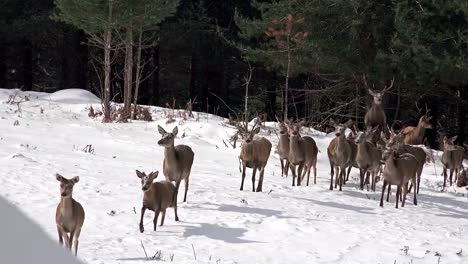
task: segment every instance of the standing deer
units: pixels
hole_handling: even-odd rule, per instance
[[[285,124],[286,123],[280,122],[278,119],[279,133],[280,131],[279,142],[277,146],[277,152],[279,156],[280,162],[281,164],[282,176],[284,175],[288,176],[289,163],[288,159],[289,153],[289,139],[288,130]]]
[[[255,192],[255,181],[256,171],[259,170],[260,175],[256,192],[262,192],[263,179],[264,175],[264,171],[268,161],[270,154],[272,145],[269,140],[263,137],[257,138],[253,137],[260,132],[260,127],[257,127],[258,123],[258,119],[257,121],[249,132],[248,128],[248,124],[246,122],[245,127],[237,126],[238,129],[243,139],[243,142],[239,158],[242,162],[242,179],[240,189],[242,192],[246,172],[246,168],[252,168],[252,191]]]
[[[398,208],[399,198],[402,190],[403,192],[403,198],[401,207],[404,207],[407,193],[407,186],[409,181],[414,182],[414,198],[413,201],[414,205],[417,205],[416,188],[417,184],[415,182],[416,175],[419,165],[418,161],[414,155],[407,153],[402,154],[398,154],[394,149],[388,149],[384,155],[385,163],[385,168],[383,174],[384,181],[383,184],[381,198],[380,202],[380,206],[383,207],[383,199],[386,187],[389,184],[397,185],[396,202],[396,208]]]
[[[317,173],[316,169],[318,149],[316,143],[312,137],[307,136],[301,137],[300,132],[301,126],[302,128],[302,123],[289,125],[287,123],[289,138],[289,155],[288,159],[290,168],[293,175],[292,186],[295,186],[295,180],[297,176],[297,186],[300,186],[303,178],[307,172],[307,186],[309,186],[310,171],[313,167],[314,171],[314,184],[316,184],[316,179]]]
[[[367,129],[367,132],[361,132],[356,139],[357,149],[356,161],[360,169],[360,187],[362,191],[366,181],[365,181],[364,177],[366,176],[366,180],[371,176],[370,180],[371,184],[371,190],[375,192],[376,181],[376,177],[380,169],[381,165],[380,159],[381,161],[382,152],[375,145],[370,142],[366,140],[366,137],[373,134],[373,131]]]
[[[415,127],[409,126],[403,129],[402,132],[404,136],[404,143],[406,144],[417,145],[423,144],[423,141],[426,129],[432,129],[432,125],[429,121],[433,118],[429,115],[429,110],[426,109],[426,111],[425,115],[421,116],[419,120],[418,125]]]
[[[331,169],[330,176],[330,190],[333,190],[333,176],[335,173],[335,188],[337,188],[337,184],[339,184],[339,191],[342,191],[342,187],[346,174],[346,169],[352,162],[352,149],[351,145],[347,139],[345,135],[346,127],[345,125],[336,126],[336,136],[329,144],[327,151],[328,156]]]
[[[398,154],[402,154],[407,153],[414,155],[418,161],[418,165],[419,165],[417,173],[417,194],[419,194],[420,184],[422,172],[424,167],[427,155],[425,151],[422,148],[404,143],[404,136],[401,131],[398,135],[392,130],[390,130],[391,135],[389,140],[387,141],[386,146],[387,149],[397,147],[396,150]],[[387,140],[383,137],[382,135],[382,139]],[[411,188],[410,185],[408,192]],[[388,200],[388,194],[387,196],[387,202]],[[390,192],[390,185],[389,190]]]
[[[389,86],[385,86],[382,91],[374,91],[368,88],[369,93],[373,98],[372,106],[368,110],[364,118],[365,124],[367,128],[374,128],[378,126],[384,130],[387,128],[387,123],[386,116],[384,110],[382,106],[383,95],[393,87],[394,80],[393,78]],[[368,87],[365,76],[363,79],[366,86]]]
[[[154,179],[157,178],[159,171],[152,172],[147,175],[143,172],[136,170],[137,177],[141,179],[142,190],[144,194],[141,211],[140,225],[139,223],[140,232],[143,233],[144,229],[143,220],[146,209],[148,209],[155,212],[153,221],[154,231],[156,231],[158,217],[161,212],[162,216],[160,225],[163,226],[165,218],[167,208],[172,207],[174,208],[175,217],[175,221],[179,221],[177,212],[176,187],[169,181],[153,182]]]
[[[73,188],[76,183],[80,181],[78,176],[76,176],[71,179],[67,179],[57,173],[55,174],[56,178],[60,183],[61,200],[56,209],[56,223],[60,244],[63,245],[63,240],[65,240],[65,245],[70,251],[72,248],[72,243],[73,241],[75,252],[75,257],[77,254],[78,246],[79,242],[79,238],[85,217],[85,213],[83,208],[79,202],[75,201],[72,197]],[[67,236],[69,232],[71,236]]]
[[[178,132],[178,127],[176,126],[171,133],[166,132],[162,127],[158,125],[158,130],[162,137],[158,142],[158,145],[165,147],[164,154],[163,169],[163,173],[167,181],[175,181],[176,183],[175,201],[177,202],[177,197],[180,185],[182,178],[185,182],[185,191],[184,198],[183,202],[186,202],[187,194],[189,183],[189,178],[194,158],[194,153],[190,147],[186,145],[180,145],[174,146],[174,140]]]
[[[346,178],[344,182],[345,185],[348,180],[349,180],[350,170],[351,172],[352,167],[360,169],[356,161],[357,151],[357,145],[355,141],[357,136],[352,133],[351,133],[347,136],[346,140],[347,139],[351,147],[352,151],[351,159],[352,161],[350,165],[347,170]]]
[[[457,179],[460,171],[461,170],[464,157],[464,148],[453,144],[457,137],[457,135],[451,138],[447,138],[446,135],[443,139],[444,149],[441,160],[443,165],[443,172],[444,178],[443,191],[446,187],[447,173],[447,169],[450,170],[450,186],[452,186],[452,179],[455,171],[455,179]]]

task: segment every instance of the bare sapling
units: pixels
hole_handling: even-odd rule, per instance
[[[152,172],[147,175],[143,172],[136,170],[137,177],[141,179],[141,182],[143,194],[143,199],[141,211],[141,215],[139,227],[142,234],[144,231],[144,227],[143,220],[146,209],[148,209],[155,212],[153,221],[154,231],[156,231],[158,218],[160,213],[162,214],[160,225],[163,227],[167,208],[174,208],[175,221],[179,221],[177,210],[176,188],[171,181],[152,182],[157,177],[159,172]]]
[[[452,185],[453,174],[455,173],[455,179],[457,179],[461,170],[464,157],[464,148],[460,146],[455,145],[454,142],[456,140],[457,136],[451,138],[447,138],[446,135],[443,139],[444,148],[441,160],[443,165],[443,173],[444,177],[443,192],[446,188],[447,174],[447,170],[451,171],[450,172],[449,182],[451,187]]]
[[[158,125],[158,130],[162,137],[158,142],[158,145],[163,146],[165,150],[164,150],[163,173],[167,181],[175,181],[176,185],[176,191],[175,196],[177,202],[177,197],[181,181],[184,180],[185,184],[185,189],[184,198],[183,202],[186,202],[187,195],[189,183],[189,176],[190,176],[194,158],[194,153],[190,147],[186,145],[180,145],[174,146],[174,140],[178,132],[178,127],[176,126],[171,133],[166,132],[162,127]]]
[[[283,177],[285,174],[286,178],[288,175],[289,163],[288,159],[289,155],[289,138],[288,131],[287,127],[284,122],[280,122],[277,118],[278,122],[279,130],[280,134],[279,138],[279,142],[277,146],[277,151],[280,160],[282,173],[281,174]]]
[[[365,84],[368,89],[369,94],[373,97],[372,105],[368,110],[364,118],[366,128],[372,128],[379,127],[384,130],[387,128],[387,122],[385,113],[382,104],[383,98],[386,92],[392,88],[394,83],[394,79],[392,79],[389,86],[385,86],[383,90],[379,91],[375,91],[369,88],[366,79],[364,75],[363,80]]]
[[[330,190],[333,190],[333,177],[335,173],[335,189],[339,184],[339,191],[342,191],[342,187],[346,174],[346,168],[350,166],[352,162],[352,148],[350,142],[346,139],[345,132],[348,124],[336,125],[336,136],[329,144],[327,151],[328,156],[331,170],[330,175]]]
[[[425,132],[426,129],[432,129],[432,125],[430,121],[433,117],[429,116],[429,110],[426,109],[426,111],[425,115],[421,116],[419,120],[418,125],[415,127],[409,126],[403,129],[402,132],[404,136],[404,143],[406,144],[417,145],[423,144]]]
[[[244,181],[246,173],[246,168],[252,168],[252,192],[262,192],[263,181],[264,175],[264,171],[268,161],[270,154],[272,145],[269,140],[263,137],[258,137],[254,138],[254,136],[260,132],[260,127],[258,127],[259,121],[257,117],[257,121],[254,125],[251,130],[248,129],[248,125],[246,122],[244,127],[238,125],[237,127],[241,136],[243,141],[239,158],[242,162],[242,179],[240,188],[241,192],[243,189]],[[255,179],[257,170],[259,171],[260,175],[257,188],[255,191]]]
[[[72,198],[73,188],[76,183],[80,181],[78,176],[76,176],[71,179],[67,179],[57,173],[55,176],[60,183],[60,190],[61,198],[56,210],[56,224],[59,238],[59,242],[62,246],[64,241],[67,249],[72,250],[72,244],[74,244],[74,249],[75,257],[77,254],[78,246],[79,242],[79,238],[85,217],[85,213],[81,204]]]
[[[307,173],[307,181],[306,185],[309,186],[310,176],[310,172],[313,167],[314,173],[314,184],[316,184],[317,170],[316,172],[318,148],[315,141],[312,137],[300,135],[300,130],[303,125],[303,122],[293,124],[286,124],[288,129],[289,139],[289,154],[288,158],[291,171],[293,175],[292,186],[295,186],[295,178],[296,180],[297,186],[300,186],[302,181]]]
[[[385,168],[383,174],[384,181],[383,184],[381,198],[380,202],[380,206],[383,207],[383,201],[385,190],[388,184],[397,185],[396,202],[396,208],[398,208],[399,201],[399,197],[401,197],[401,193],[403,190],[403,198],[401,206],[404,207],[407,193],[408,182],[413,182],[414,189],[413,193],[414,197],[413,201],[414,205],[417,205],[417,193],[416,188],[417,184],[415,182],[419,164],[417,159],[414,155],[407,153],[402,154],[398,154],[394,149],[390,149],[385,152],[383,156],[385,161]]]
[[[360,187],[363,191],[364,184],[367,183],[367,180],[370,176],[371,190],[375,192],[376,182],[376,178],[381,166],[381,162],[382,152],[373,144],[366,139],[370,135],[371,137],[374,132],[368,129],[366,132],[360,132],[356,139],[357,149],[356,161],[359,167],[360,171]],[[366,177],[366,179],[363,178]]]

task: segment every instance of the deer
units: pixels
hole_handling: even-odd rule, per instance
[[[138,170],[136,170],[137,177],[141,179],[141,182],[143,194],[143,198],[141,211],[141,215],[139,227],[141,234],[144,230],[143,220],[146,209],[148,209],[155,212],[153,221],[154,231],[156,231],[158,218],[160,213],[162,213],[162,217],[159,225],[163,227],[167,208],[174,208],[175,221],[180,221],[177,212],[177,203],[176,194],[177,190],[171,181],[152,182],[158,177],[159,171],[149,173],[148,176],[145,172],[141,172]]]
[[[397,185],[396,202],[396,208],[398,208],[399,201],[399,197],[401,197],[401,193],[403,190],[403,198],[402,202],[401,207],[404,207],[407,193],[407,186],[409,181],[414,182],[416,178],[416,176],[418,169],[419,163],[416,157],[409,153],[400,154],[394,149],[387,150],[384,154],[383,157],[385,161],[385,168],[383,174],[384,181],[383,182],[382,192],[380,202],[380,207],[383,207],[383,199],[386,187],[389,184]],[[417,193],[416,188],[417,184],[414,183],[413,200],[414,205],[417,205]]]
[[[85,218],[85,213],[81,204],[72,198],[72,194],[74,185],[79,182],[79,176],[76,176],[70,179],[67,179],[56,172],[55,177],[60,183],[60,190],[61,198],[56,210],[56,223],[60,245],[63,245],[63,241],[65,240],[65,245],[67,249],[72,250],[72,244],[74,244],[74,251],[76,257],[77,255],[79,238]]]
[[[456,141],[457,136],[450,138],[444,136],[443,141],[443,152],[441,160],[443,165],[443,172],[444,178],[443,189],[444,191],[446,187],[447,175],[447,170],[451,171],[450,172],[450,176],[449,180],[450,182],[450,186],[452,186],[452,178],[455,171],[455,179],[457,179],[460,171],[461,170],[464,157],[464,148],[454,144],[455,139]]]
[[[335,187],[336,189],[339,183],[339,191],[342,191],[342,186],[344,182],[344,178],[346,175],[346,169],[352,162],[352,148],[350,142],[346,139],[345,132],[347,127],[347,124],[342,125],[336,125],[336,137],[331,140],[327,149],[327,152],[331,169],[330,190],[333,190],[333,176],[335,172]]]
[[[429,111],[426,106],[426,113],[422,116],[420,118],[416,127],[410,126],[408,126],[402,130],[402,132],[404,136],[404,143],[406,144],[417,145],[423,144],[423,141],[426,129],[432,129],[432,125],[429,121],[433,118],[429,115]]]
[[[394,82],[393,78],[389,86],[385,86],[382,91],[375,91],[369,88],[368,88],[368,92],[373,98],[372,104],[365,115],[364,119],[366,128],[374,128],[378,126],[382,129],[386,129],[387,125],[386,115],[382,106],[382,101],[385,93],[392,89]],[[365,75],[363,76],[363,80],[366,87],[368,87],[367,83]]]
[[[458,187],[464,187],[468,185],[468,171],[466,169],[462,168],[461,172],[460,172],[456,181],[457,188]]]
[[[280,122],[277,117],[280,135],[279,138],[279,142],[277,146],[277,152],[279,156],[280,162],[281,164],[282,176],[286,175],[286,178],[288,175],[289,163],[288,159],[289,155],[289,141],[290,141],[288,133],[288,129],[284,122]]]
[[[399,134],[396,134],[393,130],[389,129],[391,135],[388,142],[382,134],[382,138],[386,143],[386,148],[389,149],[395,146],[399,147],[395,150],[400,154],[409,153],[415,156],[418,161],[418,165],[419,165],[417,173],[417,194],[419,194],[420,184],[422,172],[424,168],[425,163],[427,156],[426,152],[420,147],[410,145],[405,143],[404,140],[405,137],[401,130]],[[408,191],[412,190],[410,186]],[[390,192],[390,185],[389,190]],[[388,195],[387,200],[388,202]]]
[[[255,138],[253,137],[260,132],[260,127],[256,126],[260,123],[258,118],[257,121],[249,132],[248,128],[248,124],[246,122],[244,127],[237,125],[238,130],[243,140],[239,158],[242,162],[242,178],[241,182],[240,191],[243,191],[244,181],[246,173],[246,168],[252,168],[252,192],[262,192],[263,181],[265,168],[267,164],[270,154],[272,145],[270,141],[263,137]],[[260,175],[258,183],[256,190],[255,189],[255,179],[257,170],[259,171]]]
[[[186,145],[180,145],[174,146],[174,140],[178,132],[178,128],[176,125],[171,133],[166,132],[162,127],[158,125],[158,132],[161,134],[162,138],[158,141],[158,145],[164,147],[163,173],[167,181],[175,181],[176,185],[176,191],[175,196],[177,202],[177,197],[181,181],[183,179],[185,183],[185,189],[184,198],[183,202],[186,202],[188,189],[189,185],[189,176],[190,176],[194,158],[194,153],[190,147]]]
[[[312,137],[306,136],[302,137],[300,134],[300,130],[303,124],[302,122],[297,124],[286,124],[288,129],[289,139],[289,154],[288,159],[290,168],[293,175],[292,186],[295,186],[295,180],[297,176],[297,186],[300,186],[303,178],[307,172],[307,180],[306,185],[309,186],[310,172],[313,167],[314,173],[314,184],[316,184],[317,171],[316,168],[317,162],[318,148],[315,141]]]
[[[373,132],[369,129],[365,132],[359,132],[359,133],[355,141],[357,145],[356,163],[358,164],[360,171],[360,187],[362,191],[365,183],[364,175],[366,176],[366,180],[370,177],[371,186],[371,190],[375,192],[376,182],[376,177],[380,169],[381,165],[380,159],[381,161],[382,152],[373,144],[366,139],[369,135],[372,136]]]
[[[350,172],[353,166],[355,168],[359,168],[359,167],[356,161],[357,149],[357,145],[355,141],[357,136],[352,133],[350,133],[346,138],[348,141],[351,147],[352,151],[351,159],[352,161],[350,165],[347,170],[346,178],[344,182],[345,185],[349,179]]]

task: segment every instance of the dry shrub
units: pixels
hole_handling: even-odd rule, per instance
[[[151,112],[149,107],[143,107],[139,105],[137,105],[136,109],[135,107],[134,118],[136,120],[148,121],[153,121]]]
[[[103,113],[99,110],[95,111],[92,105],[91,105],[89,109],[88,116],[89,117],[94,119],[95,118],[103,115]]]

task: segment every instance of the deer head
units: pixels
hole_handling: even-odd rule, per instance
[[[71,179],[67,179],[61,175],[57,173],[55,176],[56,176],[56,178],[60,183],[60,189],[61,197],[66,198],[68,198],[72,196],[73,188],[76,183],[79,182],[79,176],[76,176]]]
[[[162,127],[158,125],[158,130],[162,137],[158,142],[158,145],[165,147],[169,147],[173,145],[174,143],[174,139],[176,136],[178,132],[178,127],[176,126],[171,133],[166,132]]]
[[[394,83],[394,79],[393,77],[391,81],[389,86],[385,85],[383,89],[380,91],[376,91],[372,89],[370,89],[367,83],[367,79],[366,75],[363,75],[363,81],[365,85],[368,89],[369,94],[373,97],[373,103],[376,105],[380,105],[382,102],[384,94],[388,91],[392,89]],[[374,85],[373,88],[375,88]]]
[[[146,192],[146,191],[150,190],[154,179],[157,178],[159,172],[158,171],[149,173],[147,176],[146,173],[142,172],[141,172],[138,170],[136,170],[136,173],[137,177],[141,179],[142,191]]]

